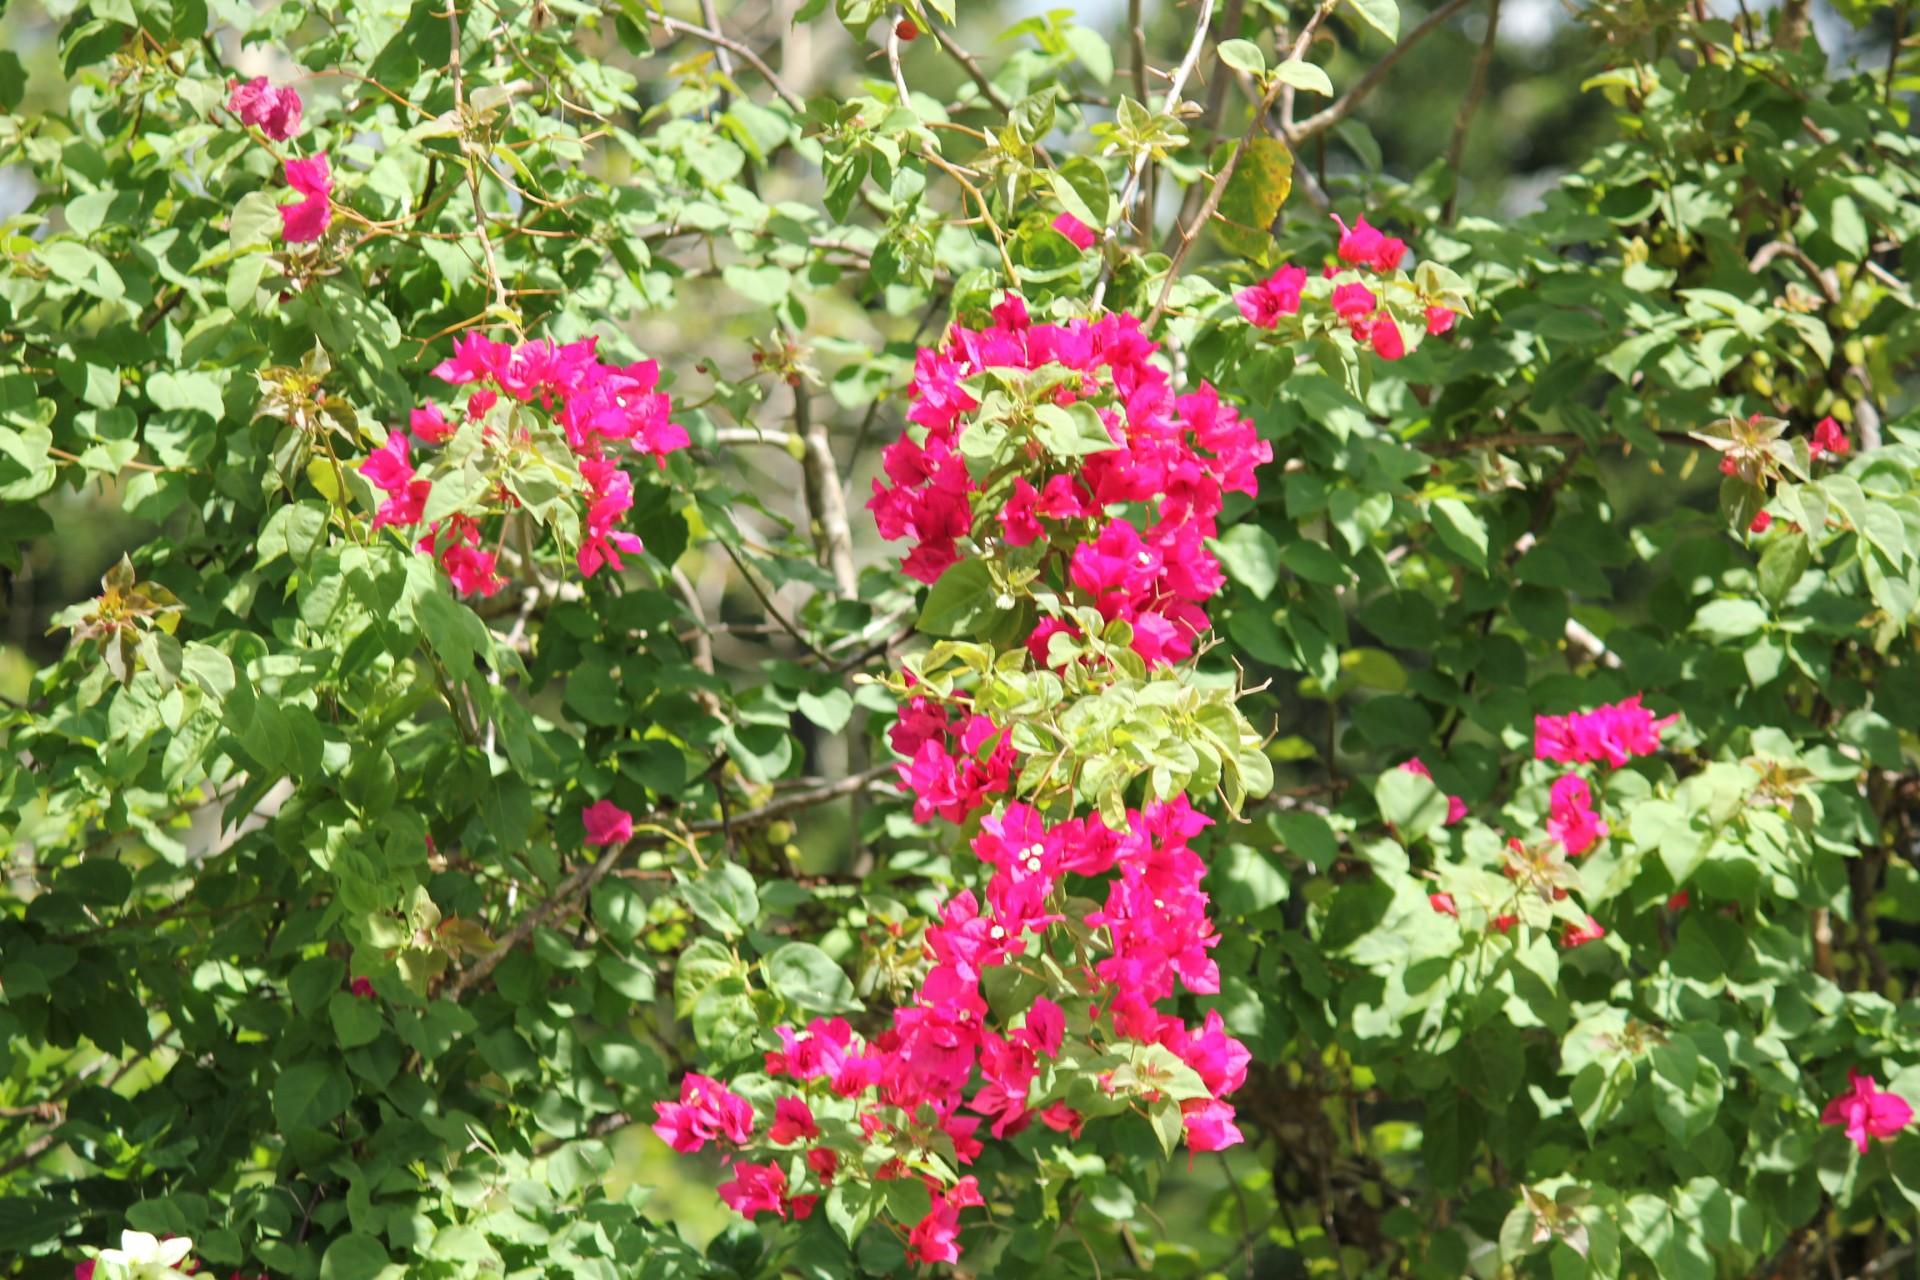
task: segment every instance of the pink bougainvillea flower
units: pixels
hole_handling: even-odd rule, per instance
[[[1216,1099],[1193,1098],[1182,1102],[1181,1107],[1186,1141],[1190,1149],[1195,1152],[1218,1151],[1242,1143],[1245,1137],[1234,1122],[1236,1112],[1232,1106]]]
[[[1568,926],[1562,938],[1564,947],[1571,949],[1589,942],[1596,941],[1605,936],[1606,930],[1590,916],[1586,916],[1581,924]]]
[[[299,94],[290,87],[275,87],[264,77],[258,77],[244,84],[228,81],[231,92],[227,107],[245,125],[258,128],[268,137],[277,141],[285,141],[300,131],[303,107]]]
[[[1658,719],[1640,703],[1643,695],[1636,694],[1620,703],[1562,716],[1536,716],[1536,758],[1571,764],[1606,761],[1614,768],[1622,767],[1633,757],[1653,754],[1659,750],[1662,730],[1679,719],[1677,714]]]
[[[1256,327],[1269,330],[1277,326],[1280,316],[1298,313],[1301,305],[1301,290],[1308,276],[1305,268],[1284,264],[1269,279],[1238,292],[1235,296],[1236,305],[1245,319]]]
[[[1451,894],[1444,892],[1436,892],[1429,895],[1430,906],[1437,913],[1453,917],[1457,919],[1459,914],[1454,900]]]
[[[1756,535],[1766,533],[1773,522],[1773,518],[1769,512],[1762,510],[1755,514],[1749,526],[1749,532]]]
[[[927,1265],[959,1261],[960,1253],[957,1243],[959,1228],[959,1211],[944,1197],[936,1192],[929,1213],[909,1231],[907,1257],[914,1262]]]
[[[1810,455],[1816,457],[1824,452],[1843,457],[1849,450],[1850,443],[1845,431],[1832,416],[1824,417],[1816,426],[1809,445]]]
[[[810,1140],[819,1136],[820,1131],[811,1110],[803,1100],[793,1097],[782,1097],[776,1101],[774,1120],[769,1130],[768,1139],[778,1145]]]
[[[1044,531],[1036,516],[1040,494],[1024,476],[1015,479],[1012,493],[1002,510],[1000,518],[1008,545],[1018,547],[1029,545],[1043,536]]]
[[[1431,305],[1425,308],[1424,315],[1427,333],[1431,336],[1440,336],[1452,330],[1457,318],[1457,313],[1443,306]]]
[[[1501,914],[1492,919],[1489,926],[1494,932],[1505,933],[1510,931],[1518,922],[1518,916],[1510,914]]]
[[[585,843],[592,846],[604,846],[626,842],[633,837],[633,820],[631,815],[608,800],[601,800],[583,809],[582,818],[585,829]]]
[[[1386,236],[1368,223],[1364,217],[1358,218],[1352,228],[1348,228],[1343,220],[1334,214],[1334,221],[1341,227],[1342,233],[1336,250],[1341,261],[1351,266],[1366,266],[1381,272],[1392,271],[1400,266],[1406,252],[1406,245],[1399,239]]]
[[[277,206],[283,224],[283,239],[292,244],[319,240],[331,224],[330,194],[333,184],[329,163],[325,153],[313,157],[289,159],[283,163],[285,181],[304,197],[299,202]]]
[[[1821,1123],[1827,1125],[1844,1125],[1846,1134],[1862,1154],[1866,1152],[1870,1138],[1887,1138],[1907,1126],[1913,1119],[1913,1108],[1899,1095],[1881,1091],[1871,1075],[1850,1068],[1848,1072],[1849,1091],[1831,1100],[1822,1112]]]
[[[1082,251],[1091,250],[1097,239],[1097,233],[1070,213],[1062,212],[1052,222],[1052,227]]]
[[[1377,305],[1377,296],[1365,285],[1357,281],[1335,287],[1331,299],[1331,307],[1341,319],[1356,329],[1371,316]]]
[[[1666,904],[1667,908],[1672,911],[1678,911],[1686,908],[1690,903],[1691,899],[1689,890],[1682,889],[1669,897]]]
[[[451,438],[457,427],[447,421],[438,406],[430,405],[410,412],[409,431],[414,438],[427,444],[440,444]]]
[[[415,470],[408,461],[408,440],[405,432],[393,431],[383,445],[359,465],[358,469],[369,482],[390,496],[376,511],[373,525],[375,529],[388,526],[410,526],[420,522],[431,490],[431,481],[416,478]]]
[[[750,1218],[762,1213],[772,1213],[783,1218],[788,1216],[789,1209],[788,1184],[785,1172],[775,1163],[757,1164],[740,1162],[733,1166],[734,1178],[718,1188],[719,1197],[738,1213]]]
[[[1590,787],[1586,780],[1570,773],[1556,780],[1551,791],[1550,812],[1547,824],[1549,834],[1564,846],[1569,857],[1583,855],[1610,832],[1609,825],[1600,819],[1592,804]]]
[[[365,998],[377,998],[373,985],[367,977],[361,976],[353,979],[350,985],[350,994],[356,997]]]
[[[830,1185],[839,1168],[839,1158],[837,1152],[828,1147],[813,1147],[806,1152],[806,1162],[809,1169],[822,1185]]]
[[[1463,819],[1468,814],[1468,808],[1463,799],[1457,796],[1447,795],[1448,811],[1443,825],[1452,825]],[[1403,763],[1400,767],[1401,771],[1432,780],[1432,776],[1429,770],[1419,758],[1415,757]]]
[[[698,1151],[709,1141],[725,1140],[737,1145],[752,1141],[753,1111],[750,1103],[711,1078],[690,1073],[682,1081],[680,1100],[656,1102],[655,1106],[659,1119],[651,1128],[676,1151],[687,1154]]]
[[[1043,1124],[1057,1132],[1064,1132],[1071,1138],[1079,1138],[1084,1127],[1085,1117],[1065,1104],[1057,1102],[1042,1110],[1039,1117]]]
[[[1399,360],[1406,352],[1404,338],[1397,323],[1391,316],[1381,315],[1373,321],[1368,333],[1369,341],[1377,355],[1388,361]]]

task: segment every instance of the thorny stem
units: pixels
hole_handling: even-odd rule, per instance
[[[1201,228],[1214,216],[1238,163],[1262,124],[1280,86],[1277,78],[1257,106],[1245,130],[1212,182],[1211,188],[1197,215],[1180,231],[1180,242],[1169,265],[1157,300],[1144,325],[1146,331],[1151,331],[1165,311],[1172,288]]]

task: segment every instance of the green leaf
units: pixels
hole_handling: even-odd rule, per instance
[[[965,558],[949,567],[931,587],[916,625],[919,630],[933,636],[968,637],[983,629],[1001,609],[1000,599],[987,561],[976,558]]]
[[[1762,596],[1777,609],[1787,594],[1800,579],[1810,565],[1812,557],[1809,538],[1805,535],[1783,531],[1770,539],[1760,557],[1757,569],[1759,586]]]
[[[352,1098],[352,1089],[343,1071],[335,1064],[323,1061],[306,1061],[286,1069],[274,1083],[272,1101],[274,1114],[283,1129],[322,1127],[344,1111]]]
[[[389,1255],[376,1237],[365,1233],[355,1232],[336,1239],[327,1249],[320,1265],[319,1280],[374,1280],[390,1263]]]
[[[848,724],[853,708],[853,699],[846,690],[835,688],[820,694],[805,691],[797,696],[796,703],[801,713],[829,734],[837,734]]]
[[[1489,536],[1485,523],[1471,507],[1459,499],[1441,498],[1431,502],[1432,524],[1445,546],[1476,569],[1485,570],[1488,562]]]
[[[329,1000],[329,1016],[337,1038],[342,1048],[354,1048],[370,1043],[378,1037],[384,1025],[378,1001],[343,992],[335,991]]]
[[[1292,155],[1283,142],[1263,134],[1249,141],[1225,187],[1213,225],[1214,232],[1228,251],[1247,258],[1263,255],[1271,241],[1271,229],[1290,193],[1292,184]]]
[[[1073,459],[1117,448],[1110,432],[1091,403],[1080,401],[1065,408],[1050,403],[1037,406],[1034,410],[1036,433],[1047,450],[1058,458]]]
[[[1221,43],[1217,50],[1220,59],[1226,66],[1257,76],[1264,74],[1266,67],[1265,57],[1260,48],[1248,39],[1231,39]]]
[[[1236,524],[1217,539],[1207,539],[1207,544],[1217,555],[1228,577],[1246,588],[1259,600],[1268,599],[1279,580],[1281,564],[1280,546],[1270,534],[1256,523]]]
[[[1431,779],[1407,770],[1395,768],[1382,773],[1375,785],[1375,796],[1383,819],[1394,826],[1402,842],[1411,843],[1444,823],[1449,808],[1447,798]]]
[[[683,883],[680,888],[681,895],[695,916],[726,937],[736,937],[752,926],[759,914],[759,900],[753,876],[737,863],[723,862],[712,867],[696,881]]]
[[[1400,20],[1399,8],[1394,0],[1346,0],[1354,12],[1364,23],[1380,33],[1389,41],[1398,40]]]
[[[1278,65],[1274,73],[1276,79],[1299,90],[1307,91],[1331,97],[1334,91],[1332,83],[1326,72],[1318,65],[1299,59],[1290,59]]]
[[[816,945],[794,941],[781,947],[764,961],[769,987],[799,1010],[820,1014],[844,1013],[860,1007],[853,998],[854,988],[845,971]]]

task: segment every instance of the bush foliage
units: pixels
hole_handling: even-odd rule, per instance
[[[1,707],[0,1273],[377,1277],[1131,1276],[1724,1277],[1888,1274],[1920,1247],[1920,1018],[1907,998],[1919,964],[1920,462],[1912,275],[1920,197],[1901,4],[1726,14],[1673,0],[1587,5],[1585,83],[1612,123],[1526,210],[1491,217],[1459,180],[1497,40],[1449,71],[1450,148],[1394,171],[1360,119],[1403,55],[1471,11],[1466,0],[1403,16],[1391,0],[1058,9],[1007,28],[952,0],[747,2],[58,0],[50,64],[0,51],[0,163],[33,193],[0,230],[0,558],[15,606],[93,521],[120,537],[98,591],[51,604]],[[711,1239],[683,1219],[693,1183],[740,1211]]]

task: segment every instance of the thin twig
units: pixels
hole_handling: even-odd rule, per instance
[[[1405,53],[1471,0],[1448,0],[1434,11],[1377,62],[1336,101],[1288,130],[1285,138],[1291,144],[1297,144],[1337,124],[1349,116]]]
[[[577,869],[560,884],[551,896],[501,936],[494,949],[478,959],[445,989],[447,995],[456,1000],[480,984],[514,948],[526,941],[541,924],[561,913],[603,880],[626,853],[667,843],[666,834],[648,833],[608,847],[594,863]],[[891,765],[877,767],[819,787],[780,796],[764,805],[732,815],[727,820],[705,820],[685,825],[684,832],[687,837],[722,833],[726,828],[762,824],[785,814],[852,794],[893,770]]]
[[[957,43],[952,36],[936,24],[931,27],[930,33],[942,50],[957,62],[994,108],[1002,113],[1011,111],[1013,105],[992,83],[974,56]]]
[[[1317,30],[1334,9],[1336,0],[1322,0],[1321,4],[1316,7],[1292,48],[1288,60],[1293,62],[1303,60]],[[1289,84],[1284,87],[1280,97],[1280,111],[1283,133],[1290,136],[1294,127],[1293,120],[1296,91],[1293,85]]]
[[[1460,184],[1460,170],[1472,121],[1486,90],[1490,66],[1495,49],[1501,0],[1489,0],[1486,32],[1477,56],[1469,88],[1457,115],[1447,157],[1447,167],[1454,177],[1453,186],[1443,208],[1442,222],[1450,226],[1455,220]]]
[[[898,28],[904,19],[904,12],[897,4],[893,9],[887,28],[886,51],[891,77],[897,93],[900,107],[910,110],[910,92],[905,80],[901,60],[901,41]]]
[[[1240,159],[1261,127],[1268,111],[1272,106],[1281,83],[1277,78],[1256,108],[1245,130],[1212,182],[1212,186],[1196,217],[1181,230],[1181,238],[1168,267],[1156,302],[1143,327],[1150,332],[1164,313],[1172,289],[1182,266],[1201,230],[1215,213]]]
[[[857,594],[857,570],[853,559],[851,534],[844,494],[825,424],[813,418],[810,397],[803,381],[793,388],[795,430],[803,442],[802,463],[806,503],[812,523],[818,527],[814,537],[822,560],[832,573],[841,596],[851,599]]]
[[[664,15],[655,15],[655,20],[668,31],[706,41],[718,49],[727,50],[739,56],[759,74],[782,100],[797,113],[804,112],[805,103],[751,48],[716,30],[711,30]]]

